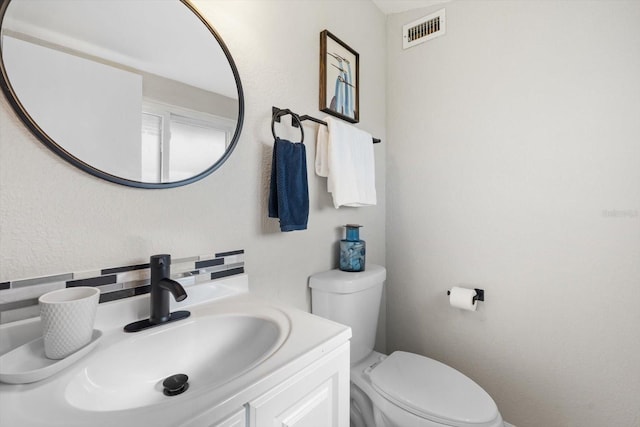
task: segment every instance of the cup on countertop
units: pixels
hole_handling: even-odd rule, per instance
[[[49,292],[39,297],[40,314],[43,330],[45,356],[50,359],[62,359],[75,352],[89,343],[92,337],[96,312],[99,300],[100,290],[95,287],[72,287]]]

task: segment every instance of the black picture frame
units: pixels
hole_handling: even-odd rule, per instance
[[[327,30],[320,32],[320,84],[319,109],[322,111],[344,120],[353,123],[359,123],[359,54],[345,43]]]

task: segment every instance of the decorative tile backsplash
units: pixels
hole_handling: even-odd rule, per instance
[[[149,264],[138,264],[91,271],[76,272],[5,282],[0,282],[0,323],[6,323],[37,316],[39,315],[38,298],[45,293],[66,287],[83,286],[94,286],[100,289],[100,303],[148,293],[150,289],[149,281],[150,277]],[[171,278],[179,281],[186,285],[238,274],[244,273],[244,250],[236,250],[208,255],[172,259],[171,270]]]

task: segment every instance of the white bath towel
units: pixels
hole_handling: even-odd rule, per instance
[[[342,206],[351,206],[355,207],[376,205],[375,172],[375,164],[372,137],[369,133],[341,121],[328,117],[325,120],[329,126],[320,126],[318,132],[315,167],[317,175],[327,177],[327,184],[328,190],[332,195],[335,208]]]

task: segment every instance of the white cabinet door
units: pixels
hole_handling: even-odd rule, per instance
[[[345,344],[289,379],[261,397],[249,403],[249,426],[254,427],[349,427],[349,342]]]
[[[336,413],[337,409],[334,400],[333,391],[334,387],[333,380],[329,379],[324,383],[307,394],[287,408],[280,414],[274,417],[274,425],[285,427],[316,427],[335,426],[337,417]]]
[[[223,421],[215,424],[211,427],[247,427],[246,420],[246,410],[243,410],[237,413]]]

